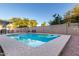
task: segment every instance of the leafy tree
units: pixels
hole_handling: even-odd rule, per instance
[[[29,27],[36,27],[37,25],[38,24],[36,20],[29,20]]]
[[[21,19],[19,23],[20,23],[19,25],[20,29],[22,27],[28,27],[29,23],[28,25],[29,19],[28,18],[25,18]]]
[[[66,22],[75,23],[79,23],[79,17],[78,19],[79,15],[79,5],[76,5],[72,10],[68,11],[64,17],[64,19]]]
[[[37,21],[35,20],[30,20],[27,18],[12,18],[9,20],[13,23],[14,27],[17,27],[15,28],[20,27],[18,28],[27,27],[33,27],[37,26]]]
[[[53,17],[54,19],[49,21],[50,26],[51,25],[62,24],[63,24],[64,20],[62,20],[62,17],[58,14],[54,14]]]
[[[68,11],[64,17],[65,22],[67,22],[69,27],[70,23],[79,23],[79,5],[75,5],[75,6],[72,10]],[[79,27],[79,24],[78,25]]]
[[[40,25],[42,26],[46,26],[46,22],[44,22]]]
[[[79,5],[77,5],[73,8],[72,13],[74,18],[72,18],[76,21],[75,22],[79,23]]]
[[[19,27],[20,25],[21,19],[19,18],[12,18],[11,17],[10,22],[12,22],[15,27]]]

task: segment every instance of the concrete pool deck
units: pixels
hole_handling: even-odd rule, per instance
[[[24,45],[23,43],[16,41],[18,40],[12,39],[4,35],[1,35],[0,38],[0,44],[2,47],[4,51],[6,57],[7,56],[58,56],[61,52],[64,47],[68,41],[70,37],[70,35],[62,35],[59,37],[41,46],[34,48],[27,45]]]
[[[70,39],[64,48],[61,54],[59,55],[62,56],[79,56],[79,35],[72,35]]]

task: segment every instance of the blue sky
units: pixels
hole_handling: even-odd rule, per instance
[[[15,4],[0,4],[0,18],[6,20],[10,19],[8,18],[17,17],[24,17],[37,20],[37,21],[39,24],[37,25],[39,25],[43,22],[47,22],[52,19],[52,15],[56,13],[58,13],[62,16],[69,10],[71,10],[74,6],[76,4],[69,3],[71,4],[66,3],[62,4],[64,3],[48,3],[50,4],[46,3],[40,4],[41,3],[37,4],[39,3],[34,4],[32,3],[33,4],[28,3],[30,4],[27,3],[23,4],[19,3]]]

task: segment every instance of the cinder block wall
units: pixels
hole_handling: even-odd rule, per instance
[[[20,30],[18,31],[24,32],[25,31],[26,32],[30,30],[30,31],[35,30],[36,30],[37,33],[46,33],[59,34],[68,34],[75,35],[79,35],[79,28],[77,23],[73,24],[74,23],[70,24],[69,28],[68,26],[67,28],[66,24],[57,25],[47,26],[42,27],[42,26],[35,27],[29,28],[23,28],[15,29],[16,30]]]
[[[42,26],[31,28],[31,30],[35,29],[38,33],[42,33],[40,32],[44,33],[48,33],[61,34],[66,34],[75,35],[79,35],[79,28],[77,23],[73,24],[74,23],[70,24],[69,28],[68,26],[67,28],[66,24],[56,25],[49,26],[41,27]]]

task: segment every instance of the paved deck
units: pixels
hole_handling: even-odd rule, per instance
[[[4,52],[1,46],[0,47],[0,56],[4,56]]]
[[[71,38],[63,50],[61,54],[61,56],[79,56],[79,36],[77,35],[72,35]]]
[[[65,45],[68,41],[70,37],[70,35],[61,35],[61,36],[43,45],[35,48],[25,45],[19,42],[14,39],[12,39],[8,37],[4,36],[0,36],[0,44],[2,47],[6,56],[55,56],[59,55],[62,50],[63,49]]]

